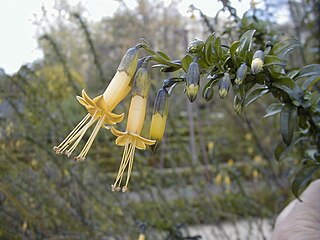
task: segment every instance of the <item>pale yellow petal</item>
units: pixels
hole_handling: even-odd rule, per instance
[[[136,138],[137,138],[137,142],[138,140],[138,139],[142,141],[147,145],[151,145],[155,144],[156,140],[151,140],[138,135]]]
[[[109,118],[109,120],[115,123],[118,123],[122,121],[124,117],[124,113],[120,114],[113,114],[115,113],[107,112],[109,113],[105,113],[107,114],[107,118]]]
[[[80,96],[76,96],[76,98],[80,104],[86,107],[87,108],[89,106],[87,102],[81,97]]]
[[[112,134],[119,137],[120,136],[127,134],[125,133],[127,132],[122,132],[118,130],[113,127],[111,129]]]
[[[95,106],[95,104],[91,98],[89,97],[85,91],[86,90],[82,90],[82,96],[85,101],[90,105]]]
[[[146,145],[143,141],[138,138],[136,138],[136,143],[135,147],[141,150],[145,150],[146,149]]]
[[[128,135],[121,135],[123,136],[119,136],[116,140],[115,143],[117,144],[115,145],[121,146],[125,146],[126,143],[129,137],[130,139],[130,136]]]

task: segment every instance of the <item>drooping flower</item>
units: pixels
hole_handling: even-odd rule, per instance
[[[165,88],[161,88],[158,92],[155,99],[154,106],[150,127],[150,131],[149,135],[151,139],[156,140],[155,144],[151,146],[152,151],[154,151],[159,147],[164,134],[167,119],[168,115],[169,101],[169,95],[166,89]]]
[[[82,97],[77,96],[77,100],[85,107],[88,113],[71,132],[59,145],[54,147],[54,151],[58,154],[62,154],[64,153],[68,156],[70,156],[82,139],[88,129],[95,123],[96,124],[88,140],[79,155],[73,159],[80,161],[84,160],[91,146],[101,127],[113,125],[122,121],[124,114],[119,115],[111,112],[121,100],[127,96],[131,89],[131,81],[137,68],[138,56],[137,52],[138,48],[130,48],[122,59],[117,71],[104,93],[92,99],[88,96],[84,90],[82,92]]]
[[[146,145],[151,145],[155,143],[155,141],[140,136],[141,131],[144,123],[146,111],[148,93],[150,88],[150,77],[148,72],[145,65],[138,69],[135,76],[133,85],[131,102],[130,104],[127,122],[126,131],[124,132],[119,131],[112,126],[111,131],[117,138],[115,142],[117,146],[124,146],[124,151],[120,165],[114,184],[111,185],[113,191],[120,191],[125,170],[127,169],[127,174],[126,178],[125,183],[122,187],[122,191],[125,192],[127,189],[133,165],[134,156],[136,148],[142,150],[146,149]]]

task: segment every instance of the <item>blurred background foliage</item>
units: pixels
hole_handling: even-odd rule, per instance
[[[110,186],[116,174],[122,149],[115,146],[113,136],[103,129],[98,136],[86,160],[82,164],[54,154],[52,147],[60,142],[84,113],[84,109],[78,104],[75,98],[84,87],[91,96],[100,95],[114,74],[121,58],[127,49],[137,43],[141,37],[147,39],[154,49],[165,50],[172,59],[183,57],[188,42],[195,38],[205,39],[213,30],[221,35],[222,42],[230,44],[249,29],[256,29],[255,49],[263,48],[266,42],[292,37],[300,40],[302,47],[290,54],[287,68],[292,69],[305,64],[320,63],[319,48],[319,8],[316,1],[251,1],[251,7],[243,16],[239,16],[228,0],[212,2],[211,8],[222,8],[215,18],[208,17],[195,5],[189,7],[190,18],[180,15],[175,1],[166,7],[159,1],[137,0],[137,7],[131,10],[121,0],[121,6],[113,16],[94,22],[85,17],[86,10],[80,5],[73,7],[63,0],[57,0],[55,5],[59,14],[53,23],[48,21],[46,11],[37,19],[39,46],[44,54],[43,59],[23,66],[17,73],[10,75],[0,70],[0,150],[0,239],[137,239],[140,232],[145,232],[147,239],[196,239],[200,235],[204,239],[211,239],[208,234],[215,239],[266,239],[277,214],[292,197],[290,191],[290,182],[302,157],[302,146],[297,148],[281,162],[275,162],[273,155],[274,147],[280,142],[278,117],[262,119],[266,108],[271,101],[267,96],[251,105],[242,119],[233,111],[232,96],[220,101],[216,93],[214,100],[208,103],[199,98],[192,104],[188,102],[182,86],[178,86],[171,102],[166,134],[161,147],[156,153],[138,151],[129,192],[124,194],[111,192]],[[146,137],[154,97],[163,80],[170,75],[152,70],[152,88],[145,132]],[[274,16],[279,6],[289,9],[291,20],[280,24]],[[128,101],[124,101],[118,108],[119,112],[126,112]]]

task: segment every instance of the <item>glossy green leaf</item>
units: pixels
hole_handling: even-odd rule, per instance
[[[288,76],[286,77],[293,78],[299,73],[299,70],[294,70],[290,72],[286,75]]]
[[[243,55],[244,52],[249,51],[250,51],[252,43],[252,39],[254,34],[256,30],[248,30],[248,31],[244,33],[241,37],[239,41],[241,42],[241,43],[238,48],[238,51],[240,55]]]
[[[300,45],[299,41],[294,39],[289,39],[279,42],[277,42],[273,47],[271,51],[272,54],[277,56],[281,59],[283,60],[289,52],[295,48],[299,47]]]
[[[267,109],[266,110],[266,114],[262,117],[265,118],[266,118],[274,115],[280,113],[283,107],[283,104],[281,103],[274,103],[270,105],[269,105]]]
[[[264,59],[264,66],[279,65],[284,67],[286,65],[281,59],[276,56],[272,55],[266,55]]]
[[[190,64],[193,60],[191,56],[189,55],[185,55],[182,60],[181,63],[181,65],[184,71],[187,72]]]
[[[170,59],[165,53],[161,51],[157,51],[157,54],[166,60],[170,61]]]
[[[305,66],[304,67],[300,69],[299,73],[296,77],[295,79],[298,79],[303,77],[316,76],[320,76],[320,64],[313,64]]]
[[[230,47],[230,50],[229,50],[232,57],[233,59],[235,55],[237,49],[241,43],[240,41],[235,41],[235,43],[234,41]]]
[[[276,147],[274,151],[274,156],[277,161],[280,161],[287,153],[291,151],[294,146],[301,141],[303,141],[307,140],[307,137],[299,137],[295,139],[294,139],[290,145],[288,146],[283,142],[279,143]]]
[[[282,143],[279,143],[276,147],[274,151],[274,156],[277,161],[280,161],[281,160],[283,155],[284,155],[285,149],[286,151],[287,145],[285,143],[281,142]]]
[[[212,46],[214,39],[214,33],[210,35],[207,39],[205,43],[204,49],[206,62],[210,65],[212,65],[212,54],[213,56],[212,50]]]
[[[312,76],[309,78],[303,83],[302,88],[304,90],[311,90],[311,89],[316,83],[320,81],[320,76]]]
[[[288,94],[290,98],[291,98],[297,101],[300,101],[300,97],[299,94],[300,94],[298,90],[300,90],[296,85],[294,81],[291,79],[287,77],[282,77],[276,80],[276,81],[272,83],[273,86],[278,88],[282,90]]]
[[[246,107],[253,102],[264,95],[269,92],[269,89],[264,87],[263,88],[259,88],[254,90],[248,94],[246,98],[245,97],[244,106]]]
[[[292,186],[292,192],[296,198],[298,198],[301,202],[301,200],[299,197],[300,194],[302,190],[312,178],[313,174],[320,169],[320,165],[318,164],[310,164],[303,166],[296,175],[293,181]]]
[[[284,105],[280,114],[280,129],[281,135],[283,140],[286,145],[290,145],[292,141],[295,128],[298,119],[298,115],[297,108],[294,106],[290,105],[286,104],[288,105]]]
[[[221,42],[220,37],[219,37],[215,39],[214,48],[215,49],[215,53],[220,60],[222,57],[222,53]]]

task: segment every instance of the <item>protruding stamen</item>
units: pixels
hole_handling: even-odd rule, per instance
[[[89,138],[89,139],[78,156],[74,159],[77,160],[84,160],[92,144],[104,122],[104,120],[106,116],[106,114],[104,114],[99,120],[96,125]]]
[[[80,142],[83,137],[88,129],[89,128],[93,125],[96,120],[95,121],[95,117],[94,119],[96,112],[87,124],[86,122],[86,125],[73,136],[67,143],[68,144],[66,148],[70,146],[71,143],[73,143],[73,144],[69,149],[65,151],[65,153],[69,158],[70,156]]]
[[[54,147],[53,150],[58,154],[64,153],[60,150],[65,146],[68,145],[69,140],[73,138],[73,137],[83,126],[87,121],[90,117],[90,114],[87,114],[76,126],[67,136],[59,145]]]
[[[123,193],[124,192],[128,189],[127,188],[130,178],[132,170],[133,163],[135,151],[135,140],[133,144],[131,144],[132,150],[131,148],[131,152],[129,158],[129,163],[127,177],[125,186],[122,189]]]
[[[121,188],[120,186],[122,181],[125,169],[128,167],[126,183],[125,186],[122,187],[122,190],[124,193],[127,189],[127,185],[128,185],[132,169],[134,156],[135,150],[135,141],[131,143],[129,138],[126,143],[123,155],[118,172],[116,179],[113,185],[111,185],[113,191],[119,191]]]

